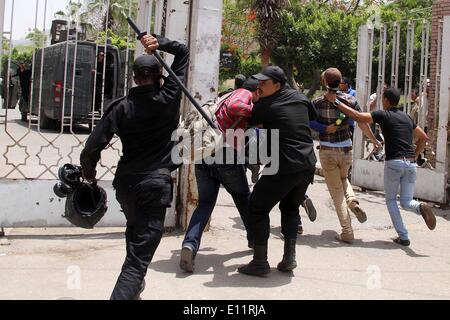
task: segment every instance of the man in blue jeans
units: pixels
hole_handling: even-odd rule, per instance
[[[385,141],[386,156],[384,178],[384,184],[386,204],[395,229],[399,236],[392,241],[403,246],[409,246],[410,242],[407,230],[403,223],[397,203],[396,199],[398,190],[400,186],[400,203],[403,208],[407,210],[421,215],[429,229],[432,230],[436,227],[436,220],[431,207],[424,203],[421,203],[413,199],[414,189],[416,178],[416,159],[424,149],[428,136],[420,127],[418,127],[408,115],[397,108],[400,97],[399,89],[390,87],[383,92],[382,100],[383,110],[375,111],[371,113],[360,113],[346,106],[334,97],[329,97],[329,101],[334,103],[335,106],[347,115],[359,122],[374,123],[378,123],[382,129]],[[413,147],[413,136],[417,142],[415,150]]]
[[[247,220],[250,191],[246,174],[246,170],[243,164],[238,164],[235,160],[234,163],[215,164],[208,164],[204,163],[195,165],[195,170],[199,199],[198,206],[192,216],[183,241],[180,260],[180,268],[185,271],[191,273],[194,271],[196,254],[199,249],[202,235],[205,227],[208,222],[216,203],[221,184],[232,197],[245,227],[247,234],[248,246],[253,248],[253,241],[252,237],[248,232],[249,229]],[[228,129],[246,129],[253,107],[253,101],[258,100],[258,81],[251,79],[245,82],[242,88],[238,88],[226,97],[216,113],[219,129],[224,132]],[[224,153],[233,153],[236,161],[237,153],[235,148],[231,146],[224,148]],[[235,142],[227,141],[233,145]]]

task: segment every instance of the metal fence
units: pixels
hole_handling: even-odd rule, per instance
[[[52,191],[59,167],[66,163],[79,163],[79,156],[90,133],[112,100],[127,94],[133,84],[131,66],[135,56],[143,53],[142,47],[133,48],[137,40],[129,27],[123,50],[109,43],[111,31],[105,26],[88,30],[82,22],[80,12],[64,18],[60,18],[49,28],[46,22],[54,13],[48,10],[49,0],[26,0],[29,9],[34,11],[34,21],[30,24],[33,29],[51,35],[48,42],[43,41],[34,49],[31,62],[29,96],[26,100],[18,74],[19,62],[13,59],[14,20],[22,18],[17,9],[19,0],[0,0],[0,30],[7,48],[1,50],[0,74],[3,78],[0,114],[0,191],[2,195],[0,227],[29,226],[63,226],[70,225],[60,216],[64,211],[64,200],[56,198]],[[153,33],[164,33],[167,1],[137,1],[129,0],[123,14],[134,18],[143,30]],[[97,169],[97,178],[101,180],[112,180],[122,149],[120,139],[116,136],[102,153],[102,157]],[[110,183],[101,181],[108,193],[110,211],[98,226],[124,226],[124,218],[116,201]],[[108,7],[117,1],[105,0],[102,6],[97,8],[97,13],[104,13],[104,22],[109,20]],[[166,217],[166,227],[174,227],[176,223],[175,204]],[[3,29],[5,16],[10,22]],[[73,1],[83,7],[84,1]]]
[[[430,59],[431,55],[430,22],[425,20],[409,21],[401,21],[390,24],[382,24],[378,27],[371,25],[365,25],[360,28],[359,33],[357,74],[356,84],[358,101],[365,111],[370,111],[368,102],[372,92],[381,97],[384,84],[400,88],[403,95],[401,106],[406,113],[410,113],[412,108],[412,95],[415,87],[418,91],[417,105],[418,109],[418,125],[426,129],[431,127],[436,131],[431,134],[438,137],[438,143],[434,146],[432,142],[426,150],[425,158],[431,154],[436,155],[436,164],[432,165],[427,161],[419,168],[415,196],[427,200],[444,203],[447,201],[448,149],[447,141],[449,100],[448,93],[448,74],[449,66],[447,60],[441,53],[445,52],[443,48],[450,44],[450,17],[445,17],[445,21],[440,21],[439,33],[437,39],[436,76],[432,80],[430,74]],[[363,139],[362,133],[359,129],[355,135],[355,147],[352,183],[361,187],[379,190],[383,190],[383,162],[367,160],[367,152]],[[428,112],[434,112],[440,124],[429,123]],[[430,87],[434,89],[436,99],[433,105],[428,100]],[[381,99],[377,99],[376,109],[381,109]]]
[[[78,163],[80,153],[88,136],[104,112],[111,101],[126,94],[132,85],[131,66],[135,52],[133,48],[136,40],[129,27],[125,47],[121,49],[110,44],[110,30],[105,26],[87,32],[81,20],[81,11],[64,19],[59,19],[50,30],[46,25],[47,19],[55,13],[47,11],[48,0],[27,1],[30,9],[35,10],[34,29],[46,34],[50,31],[51,45],[43,42],[34,50],[30,68],[31,74],[30,88],[27,100],[22,88],[17,72],[19,68],[18,61],[12,59],[13,49],[12,40],[15,34],[13,27],[15,19],[20,19],[20,13],[16,11],[17,0],[0,1],[10,22],[9,30],[2,30],[4,42],[8,44],[8,48],[2,52],[3,61],[0,73],[3,79],[2,94],[0,149],[4,161],[0,161],[0,177],[8,179],[57,179],[57,170],[64,163]],[[160,33],[164,23],[163,18],[164,1],[146,1],[146,5],[138,11],[137,1],[128,0],[128,9],[122,13],[135,18],[146,19],[145,30]],[[120,141],[116,136],[103,153],[98,172],[98,179],[108,180],[112,179],[121,150]],[[97,7],[96,12],[105,14],[104,20],[108,22],[110,13],[107,9],[114,1],[103,2],[103,7]],[[83,7],[84,3],[79,0],[75,3]],[[41,26],[37,21],[44,21]]]

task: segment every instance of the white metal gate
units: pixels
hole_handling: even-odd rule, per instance
[[[83,61],[81,55],[84,49],[82,41],[71,41],[79,38],[83,31],[78,13],[66,19],[68,41],[62,43],[65,58],[63,78],[53,83],[46,83],[46,77],[50,69],[44,62],[54,47],[43,43],[33,53],[32,80],[29,106],[38,105],[28,115],[27,121],[21,121],[21,114],[14,103],[9,110],[3,98],[0,113],[0,152],[2,156],[0,163],[0,227],[29,226],[65,226],[70,224],[60,216],[64,211],[64,201],[53,194],[52,188],[57,178],[58,168],[65,163],[79,163],[80,153],[89,134],[107,106],[107,82],[111,76],[107,71],[107,61],[100,68],[97,57],[102,50],[107,56],[109,32],[100,43],[101,33],[106,31],[106,26],[94,31],[94,67],[92,72],[96,74],[89,83],[90,89],[88,120],[81,123],[76,117],[78,87],[86,86],[87,76],[82,74]],[[218,62],[220,42],[222,2],[217,0],[210,1],[202,0],[189,1],[177,0],[128,0],[125,14],[134,18],[142,30],[163,35],[186,44],[190,43],[191,57],[188,84],[188,89],[195,94],[200,103],[215,97],[218,86]],[[115,137],[104,152],[97,170],[100,182],[107,191],[109,200],[109,211],[98,226],[121,226],[125,224],[109,180],[112,180],[121,151],[120,139]],[[116,96],[125,95],[131,85],[130,66],[135,56],[142,54],[142,46],[135,41],[135,36],[128,27],[126,49],[118,57],[122,64],[122,74],[117,80],[123,84]],[[13,22],[20,14],[14,10],[18,0],[0,0],[0,31],[9,41],[14,37]],[[45,119],[45,86],[52,86],[52,99],[61,103],[61,109],[52,129],[47,129],[42,124]],[[29,8],[35,10],[34,28],[45,33],[49,31],[45,23],[49,14],[46,6],[50,0],[21,0],[29,3]],[[11,58],[13,48],[10,41],[8,50],[0,52],[0,56],[9,55],[6,70],[0,70],[0,74],[5,74],[6,87],[4,95],[10,96],[10,81],[15,63]],[[177,216],[175,203],[168,212],[165,225],[169,227],[175,226]],[[105,20],[109,21],[107,8],[117,0],[105,0],[98,12],[106,12]],[[209,30],[197,25],[199,19],[209,19]],[[10,16],[10,25],[3,30],[3,13]],[[96,101],[96,88],[100,88],[100,106]],[[136,42],[135,55],[129,46]],[[83,7],[87,1],[73,1]],[[164,57],[170,65],[171,57]],[[189,183],[183,188],[193,188]],[[116,90],[119,83],[114,83]]]
[[[358,58],[356,86],[358,101],[365,111],[369,110],[367,104],[371,92],[373,73],[372,67],[374,55],[378,57],[378,63],[376,93],[380,97],[384,83],[397,87],[403,83],[405,102],[405,111],[409,113],[411,106],[411,95],[413,82],[418,82],[421,95],[425,96],[427,81],[429,77],[430,39],[430,25],[428,21],[408,21],[406,22],[397,22],[391,25],[385,24],[378,30],[369,25],[362,26],[359,31]],[[415,196],[422,199],[442,203],[448,201],[447,189],[449,185],[447,181],[448,176],[449,160],[448,152],[449,148],[447,139],[448,129],[447,125],[449,117],[450,55],[450,17],[446,17],[440,22],[442,31],[438,38],[437,77],[430,80],[436,91],[436,102],[434,106],[427,105],[428,108],[435,108],[435,114],[439,113],[439,123],[437,127],[437,141],[436,150],[432,150],[436,155],[436,168],[418,168],[418,176],[415,191]],[[376,190],[383,190],[384,162],[366,160],[362,132],[358,129],[355,133],[355,146],[352,182],[355,185]],[[414,28],[416,24],[422,24],[421,46],[420,57],[414,55]],[[419,111],[419,124],[422,128],[427,126],[425,100],[420,98]],[[386,75],[388,69],[387,62],[387,49],[390,45],[391,51],[390,79]],[[420,74],[414,74],[413,69],[414,59],[420,59]],[[406,39],[400,39],[400,27],[407,27]],[[405,51],[401,52],[401,41],[406,41]],[[381,108],[381,99],[377,99],[377,109]],[[374,45],[377,41],[378,45],[378,52],[374,52]],[[404,65],[404,70],[399,70],[399,66],[402,61]]]

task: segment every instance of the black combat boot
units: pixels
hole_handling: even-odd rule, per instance
[[[285,239],[284,242],[284,253],[282,261],[277,265],[277,269],[282,272],[289,272],[296,268],[297,266],[296,259],[295,261],[296,255],[296,239]]]
[[[141,294],[145,289],[146,284],[145,279],[143,279],[140,286],[139,290],[133,299],[134,300],[142,300],[140,294],[141,296]]]
[[[267,260],[267,245],[254,245],[254,253],[253,260],[249,264],[242,266],[238,268],[238,272],[241,273],[254,276],[264,276],[270,273],[270,268],[269,264]]]

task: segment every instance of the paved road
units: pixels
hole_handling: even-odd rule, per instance
[[[269,260],[273,272],[266,278],[254,278],[237,273],[236,268],[250,260],[252,252],[246,247],[245,234],[230,196],[223,189],[213,215],[211,231],[206,233],[202,241],[202,247],[196,259],[196,272],[191,275],[184,274],[178,267],[180,248],[183,236],[182,232],[173,232],[165,235],[157,251],[146,278],[147,286],[142,299],[229,299],[233,300],[248,299],[450,299],[450,223],[450,210],[437,210],[437,230],[429,231],[420,216],[402,211],[405,222],[410,232],[411,246],[405,249],[391,242],[391,238],[395,236],[381,193],[357,193],[361,203],[368,213],[368,220],[364,225],[353,220],[357,241],[352,245],[342,244],[335,241],[334,236],[338,230],[338,221],[323,179],[318,177],[308,192],[318,210],[318,217],[315,223],[310,223],[302,210],[305,234],[297,240],[297,259],[299,266],[292,274],[279,273],[275,268],[282,256],[283,244],[280,233],[280,215],[276,208],[271,214],[272,231],[269,246]],[[9,245],[0,246],[0,299],[108,299],[114,285],[124,258],[124,245],[123,228],[96,229],[91,231],[70,228],[66,229],[6,229]]]

